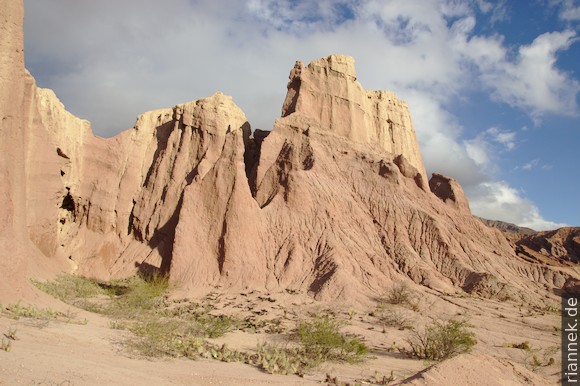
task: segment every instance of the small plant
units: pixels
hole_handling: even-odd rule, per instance
[[[530,350],[531,348],[529,341],[523,341],[525,342],[517,343],[508,343],[504,344],[504,347],[515,348],[515,349]]]
[[[379,323],[383,325],[383,331],[385,331],[385,327],[394,327],[400,330],[408,329],[412,329],[412,320],[402,311],[397,309],[389,308],[383,308],[374,313]]]
[[[119,330],[123,330],[127,329],[127,324],[121,321],[117,320],[111,320],[109,323],[109,328],[112,329]]]
[[[535,372],[541,367],[546,367],[555,364],[555,360],[553,356],[558,350],[558,347],[549,347],[544,350],[537,348],[528,347],[523,351],[525,351],[524,358],[524,363],[527,368]]]
[[[104,313],[114,317],[120,317],[130,319],[135,319],[145,312],[155,311],[161,309],[164,305],[164,301],[163,296],[169,287],[168,277],[160,275],[153,275],[149,277],[136,276],[125,280],[116,282],[111,286],[119,295],[114,297],[111,305],[103,310]]]
[[[410,351],[407,352],[410,356],[429,360],[440,361],[461,353],[468,352],[476,343],[473,332],[468,331],[469,324],[464,320],[456,320],[452,319],[443,322],[435,321],[422,332],[413,329],[411,337],[406,341],[410,346]]]
[[[18,331],[14,328],[10,327],[7,332],[8,333],[5,333],[6,338],[10,339],[11,340],[17,340],[16,334],[17,332]]]
[[[193,324],[195,324],[198,335],[201,336],[211,338],[217,338],[224,335],[226,333],[233,327],[234,323],[232,318],[224,315],[216,316],[206,314],[197,318]]]
[[[32,305],[27,306],[23,306],[19,303],[15,304],[10,304],[4,309],[4,313],[9,317],[14,318],[12,319],[26,318],[38,320],[43,320],[56,319],[63,314],[52,309],[48,308],[41,309],[36,307]]]
[[[388,385],[395,381],[396,379],[395,375],[393,370],[391,370],[390,376],[382,375],[375,371],[375,372],[374,376],[368,379],[367,382],[376,385]]]
[[[417,312],[419,309],[419,305],[417,300],[414,294],[410,288],[405,284],[400,284],[395,286],[390,290],[386,296],[380,299],[377,308],[379,310],[384,309],[387,304],[403,306]]]
[[[0,343],[0,350],[7,352],[10,352],[11,350],[12,345],[11,344],[11,340],[2,338],[2,340]]]

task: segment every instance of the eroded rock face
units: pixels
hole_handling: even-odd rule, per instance
[[[511,243],[517,255],[529,261],[554,265],[575,266],[580,262],[580,228],[576,227],[566,227],[551,231],[520,233],[506,233],[506,236]]]
[[[0,170],[4,183],[0,184],[0,214],[7,220],[0,223],[0,270],[25,287],[26,277],[66,270],[103,278],[128,275],[138,270],[162,270],[186,289],[200,291],[218,285],[228,289],[293,289],[308,292],[320,299],[340,299],[354,302],[366,296],[381,293],[397,282],[408,281],[447,292],[463,289],[489,296],[525,296],[536,283],[559,287],[572,275],[563,268],[556,269],[517,258],[503,235],[472,216],[459,184],[440,175],[430,192],[408,111],[390,92],[366,92],[357,81],[352,58],[336,55],[293,68],[282,115],[271,133],[256,132],[252,138],[245,114],[223,93],[174,107],[148,112],[138,117],[135,127],[107,140],[93,136],[89,123],[70,115],[50,90],[38,89],[22,65],[22,3],[2,2],[3,12],[17,23],[3,25],[1,42],[3,66],[0,70],[2,130]]]

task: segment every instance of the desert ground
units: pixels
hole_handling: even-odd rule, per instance
[[[326,315],[340,322],[340,331],[346,336],[358,337],[368,348],[368,353],[357,363],[342,361],[326,361],[299,374],[270,374],[277,371],[259,364],[244,364],[243,360],[215,357],[205,353],[188,358],[178,353],[165,354],[157,347],[148,347],[145,353],[135,346],[136,336],[131,326],[153,317],[154,311],[136,319],[85,311],[56,300],[43,301],[48,307],[28,307],[23,304],[3,305],[0,323],[3,344],[10,341],[9,351],[0,351],[1,385],[94,385],[98,384],[149,385],[171,384],[180,385],[270,385],[348,384],[481,385],[557,385],[560,372],[560,320],[557,303],[551,308],[538,309],[509,301],[497,301],[473,297],[420,291],[409,287],[407,297],[398,304],[391,304],[387,297],[357,308],[346,307],[342,304],[317,301],[303,293],[262,293],[255,291],[236,293],[215,291],[198,299],[182,297],[179,290],[171,290],[163,295],[156,307],[182,310],[173,315],[192,313],[194,321],[204,317],[229,317],[233,321],[218,338],[202,338],[216,349],[224,345],[231,350],[252,354],[257,352],[259,344],[268,344],[281,349],[294,345],[296,328],[299,322]],[[414,358],[404,351],[414,328],[419,332],[434,319],[441,320],[455,319],[468,321],[470,331],[475,333],[476,343],[470,352],[440,362]],[[88,303],[103,306],[111,299],[98,296]]]

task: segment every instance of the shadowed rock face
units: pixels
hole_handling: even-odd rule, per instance
[[[553,268],[519,260],[501,232],[488,228],[472,216],[460,186],[452,180],[439,175],[427,190],[427,180],[406,105],[389,92],[365,91],[356,80],[353,59],[339,54],[317,60],[307,66],[297,63],[291,73],[283,113],[270,134],[258,131],[252,138],[245,114],[223,94],[140,115],[134,127],[109,140],[93,136],[88,122],[70,115],[50,90],[39,89],[24,69],[21,50],[22,3],[2,2],[14,24],[4,24],[0,41],[5,65],[0,68],[2,119],[0,169],[4,183],[0,187],[2,223],[0,269],[22,288],[26,277],[64,270],[105,278],[131,274],[138,270],[163,270],[187,290],[201,291],[216,285],[232,289],[293,289],[307,291],[319,299],[358,300],[406,280],[446,292],[462,289],[493,297],[523,297],[539,283],[560,288],[570,275],[565,268]]]

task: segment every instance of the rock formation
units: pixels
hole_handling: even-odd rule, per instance
[[[391,91],[366,91],[357,80],[353,57],[341,55],[333,55],[326,58],[315,60],[306,67],[299,60],[291,71],[288,86],[288,92],[282,110],[282,118],[291,114],[299,114],[305,121],[303,125],[313,126],[322,130],[327,130],[357,142],[379,147],[395,155],[403,155],[411,165],[415,167],[426,183],[427,178],[417,142],[414,127],[406,103],[399,100]]]
[[[565,227],[556,230],[521,234],[505,234],[512,245],[517,255],[524,259],[534,262],[538,262],[552,265],[575,266],[580,262],[580,228],[576,227]]]
[[[397,282],[410,281],[445,292],[464,290],[501,298],[526,296],[541,285],[561,288],[572,272],[518,259],[502,233],[487,227],[471,214],[461,187],[453,180],[436,174],[428,184],[407,106],[388,91],[365,91],[356,80],[353,58],[336,54],[304,66],[298,61],[292,71],[281,116],[270,133],[257,131],[252,135],[246,117],[230,98],[218,92],[211,97],[140,115],[134,127],[109,140],[93,136],[89,123],[69,114],[51,91],[37,88],[24,67],[22,49],[22,2],[2,2],[4,21],[1,34],[0,111],[2,120],[0,148],[1,204],[0,271],[24,289],[27,277],[65,270],[103,278],[128,275],[137,271],[162,270],[186,290],[201,291],[217,285],[227,289],[292,289],[308,292],[319,299],[341,299],[352,301],[382,292]],[[4,282],[0,293],[9,293]]]
[[[486,219],[479,217],[480,220],[485,224],[490,227],[498,229],[505,233],[528,234],[536,233],[536,231],[530,228],[517,226],[518,225],[497,220],[492,220]]]

